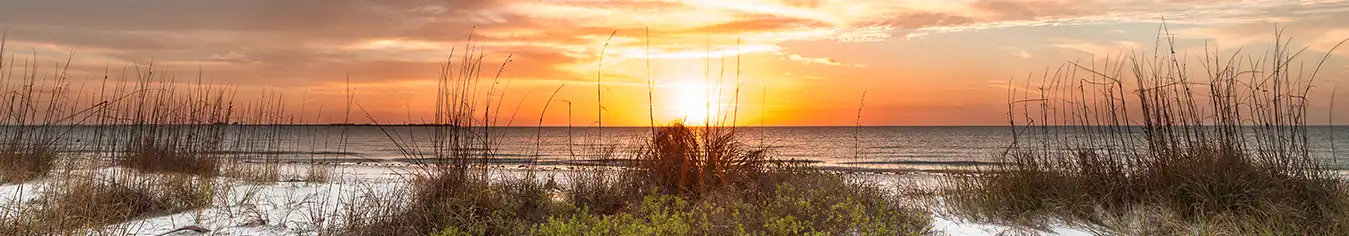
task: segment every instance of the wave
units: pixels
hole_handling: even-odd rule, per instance
[[[895,160],[891,161],[864,161],[842,162],[836,164],[853,165],[917,165],[940,166],[978,166],[999,165],[1006,164],[1002,162],[972,161],[973,160],[946,161],[932,161],[910,160]]]

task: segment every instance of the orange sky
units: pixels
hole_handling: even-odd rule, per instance
[[[362,1],[358,0],[130,1],[55,0],[0,2],[0,28],[8,29],[9,59],[39,56],[41,68],[54,68],[74,51],[74,78],[101,78],[107,68],[112,72],[153,61],[157,68],[194,78],[199,67],[210,82],[237,86],[251,95],[265,90],[284,94],[291,111],[306,110],[305,117],[320,117],[316,108],[325,107],[325,117],[336,117],[349,77],[357,101],[382,123],[420,122],[431,119],[438,66],[455,47],[462,50],[470,39],[485,57],[485,70],[492,74],[508,55],[512,58],[502,77],[511,82],[494,96],[501,96],[503,123],[534,126],[550,93],[564,84],[543,119],[545,125],[567,125],[567,103],[572,104],[572,125],[593,125],[596,117],[596,76],[601,73],[605,125],[647,125],[649,90],[657,122],[704,117],[708,103],[723,106],[720,116],[735,110],[736,124],[749,125],[854,125],[863,92],[867,95],[860,123],[864,125],[1005,125],[1006,81],[1070,61],[1086,61],[1126,51],[1151,51],[1163,16],[1182,50],[1202,52],[1205,44],[1226,51],[1268,47],[1276,26],[1287,25],[1286,35],[1318,55],[1349,34],[1349,1],[1114,0],[1100,1],[1029,0],[938,1],[934,0],[687,0],[683,1],[579,0]],[[1349,50],[1339,50],[1315,85],[1328,88],[1349,77]],[[1312,104],[1313,124],[1326,115],[1326,101]],[[330,119],[304,118],[316,123],[337,122]]]

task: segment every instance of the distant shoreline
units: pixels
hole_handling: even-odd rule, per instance
[[[456,127],[452,125],[419,124],[342,124],[337,124],[106,124],[98,125],[76,124],[28,125],[21,125],[5,124],[0,127],[67,127],[71,126],[82,127],[117,127],[140,126],[213,126],[218,125],[225,126],[264,127]],[[1022,129],[1029,127],[1021,125],[1016,126],[1004,125],[895,125],[855,126],[846,125],[798,126],[751,126],[712,126],[716,127],[741,128],[873,128],[1008,128],[1017,127]],[[587,129],[598,128],[591,126],[493,126],[488,128],[562,128]],[[1115,126],[1099,126],[1051,125],[1050,128],[1102,128]],[[1307,125],[1304,127],[1313,128],[1338,127],[1349,127],[1349,125]],[[601,128],[653,128],[650,126],[605,126]],[[1261,125],[1240,125],[1240,127],[1253,128],[1262,127]],[[1145,127],[1141,125],[1122,126],[1124,127],[1135,128]],[[1200,127],[1218,127],[1210,125],[1199,126]],[[483,128],[480,126],[473,126],[467,128]],[[1028,126],[1034,129],[1042,126]]]

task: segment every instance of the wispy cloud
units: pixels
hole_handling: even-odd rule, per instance
[[[1021,58],[1031,58],[1034,56],[1028,52],[1023,48],[1019,47],[1009,47],[1005,46],[1003,47],[999,47],[1000,50],[1008,51],[1012,55]]]
[[[747,72],[764,71],[753,78],[772,81],[789,72],[827,77],[925,78],[944,76],[960,79],[980,79],[1014,73],[1006,69],[966,70],[968,61],[1019,58],[1018,64],[1051,59],[1051,48],[1102,56],[1145,47],[1133,36],[1154,33],[1129,26],[1166,21],[1179,39],[1202,40],[1225,47],[1239,47],[1271,42],[1275,27],[1287,26],[1286,36],[1308,44],[1312,50],[1323,50],[1349,35],[1349,1],[1307,0],[981,0],[959,1],[931,0],[609,0],[605,1],[469,0],[447,1],[419,0],[211,0],[189,1],[167,0],[112,1],[90,0],[49,0],[45,1],[0,1],[0,28],[10,29],[10,47],[31,49],[47,59],[58,60],[78,45],[76,69],[99,74],[105,67],[154,61],[166,68],[203,66],[209,75],[243,86],[271,85],[303,92],[352,75],[353,82],[375,88],[417,86],[436,76],[435,71],[453,49],[463,50],[471,37],[475,51],[494,63],[513,55],[508,73],[515,79],[553,86],[564,82],[593,79],[601,64],[607,77],[644,79],[643,59],[657,60],[654,76],[689,77],[705,66],[703,58],[754,57],[744,63]],[[1100,34],[1012,35],[995,29],[1028,28],[1079,28]],[[791,75],[779,84],[841,88],[848,84],[822,84]],[[888,85],[944,85],[940,80],[896,79]],[[933,50],[919,57],[894,51],[898,48]],[[891,67],[886,58],[907,61]],[[1336,54],[1349,58],[1349,50],[1340,49]],[[992,34],[961,34],[956,32],[1001,32]],[[959,46],[937,50],[927,45]]]
[[[806,64],[813,64],[845,67],[862,68],[866,67],[865,65],[844,63],[836,61],[835,59],[827,57],[808,57],[796,54],[786,54],[785,57],[790,60]]]
[[[1059,39],[1056,43],[1049,45],[1051,46],[1090,54],[1095,56],[1114,55],[1131,52],[1138,50],[1143,49],[1143,45],[1139,43],[1130,41],[1098,42],[1076,39]]]

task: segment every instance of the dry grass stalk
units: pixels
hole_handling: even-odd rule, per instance
[[[58,156],[55,149],[48,145],[40,144],[12,144],[0,149],[0,183],[18,183],[25,182],[46,176],[51,172],[57,160]]]
[[[208,205],[216,194],[213,180],[184,175],[173,174],[167,175],[128,175],[115,174],[103,176],[66,176],[61,180],[47,183],[41,196],[31,202],[15,216],[11,218],[0,219],[0,235],[46,235],[56,233],[76,233],[87,230],[101,230],[105,225],[123,222],[133,219],[175,213]]]
[[[653,138],[638,156],[636,171],[638,181],[643,181],[641,185],[657,188],[662,193],[697,197],[712,190],[746,184],[765,172],[768,164],[765,150],[752,148],[739,142],[735,128],[723,127],[687,127],[678,123],[658,129]]]
[[[1157,230],[1183,232],[1195,226],[1219,226],[1220,231],[1313,234],[1348,230],[1349,195],[1342,180],[1309,151],[1306,121],[1307,100],[1316,72],[1290,68],[1300,51],[1289,50],[1287,42],[1276,43],[1271,59],[1245,59],[1234,54],[1226,63],[1216,53],[1205,56],[1202,75],[1197,76],[1174,51],[1153,56],[1136,55],[1091,65],[1072,63],[1045,75],[1037,89],[1028,85],[1011,93],[1014,98],[1008,108],[1022,107],[1022,117],[1011,116],[1019,140],[1002,156],[1007,164],[982,169],[978,176],[954,179],[951,198],[960,211],[977,217],[1035,223],[1038,218],[1055,215],[1090,224],[1102,224],[1136,209],[1158,209],[1166,213],[1151,215],[1182,223],[1159,224],[1148,227],[1178,227]],[[1106,226],[1117,230],[1127,229],[1129,224]]]

